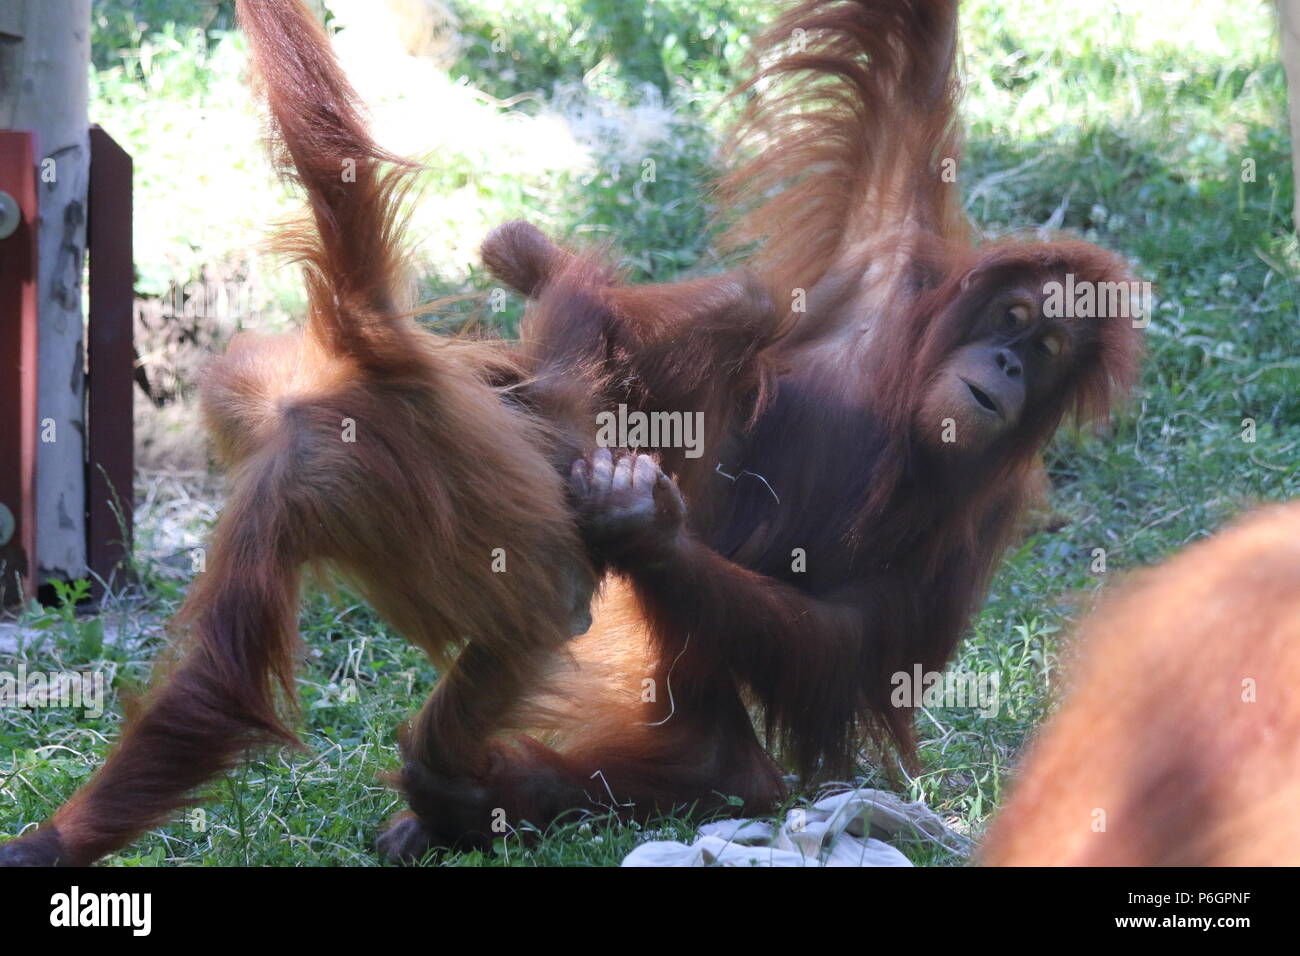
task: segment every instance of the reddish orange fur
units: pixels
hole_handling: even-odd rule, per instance
[[[1039,486],[1038,452],[1065,416],[1100,421],[1136,379],[1141,336],[1123,316],[1059,321],[1070,348],[1054,384],[1033,391],[1021,422],[988,447],[944,457],[923,441],[925,397],[938,370],[972,334],[984,302],[1006,287],[1034,288],[1072,272],[1081,283],[1128,279],[1119,257],[1079,241],[973,245],[939,161],[958,152],[953,131],[955,4],[938,0],[805,0],[756,43],[757,78],[741,89],[765,89],[736,134],[731,156],[756,155],[727,174],[724,193],[745,208],[741,238],[760,242],[748,291],[724,308],[697,308],[716,284],[610,288],[603,299],[623,321],[605,331],[606,397],[644,411],[716,409],[702,458],[663,455],[690,504],[686,532],[672,541],[633,541],[609,560],[622,579],[617,623],[597,615],[594,630],[570,647],[577,664],[568,676],[587,716],[575,761],[569,745],[511,766],[484,782],[485,799],[508,807],[531,763],[562,787],[578,788],[595,766],[616,799],[679,806],[735,793],[749,806],[775,801],[783,790],[770,751],[809,777],[850,774],[864,739],[895,743],[906,758],[913,755],[912,711],[890,704],[891,674],[945,666],[1022,511]],[[483,256],[503,279],[526,293],[546,288],[546,269],[565,256],[516,223],[488,240]],[[713,354],[691,338],[705,318],[716,334],[744,333],[747,309],[761,346],[733,372],[693,358]],[[660,696],[638,702],[634,691],[649,677]],[[759,741],[743,713],[749,707],[759,716],[766,740]],[[623,665],[599,679],[617,641]],[[789,51],[794,29],[804,29],[805,50]],[[806,571],[791,569],[795,548],[807,555]],[[675,692],[671,705],[662,692],[670,672]]]
[[[989,865],[1208,866],[1300,864],[1300,829],[1295,810],[1300,793],[1300,701],[1293,691],[1300,679],[1300,503],[1266,508],[1209,540],[1194,545],[1158,568],[1136,572],[1079,626],[1077,659],[1069,669],[1063,703],[1035,738],[1015,779],[1010,799],[996,817],[980,856]]]
[[[961,158],[955,111],[959,90],[952,64],[956,48],[955,3],[930,0],[873,3],[838,0],[806,0],[791,7],[755,42],[754,75],[735,91],[750,101],[727,146],[731,169],[720,184],[723,198],[746,213],[729,234],[732,244],[761,243],[757,259],[777,301],[788,306],[792,288],[812,289],[849,247],[864,240],[892,237],[880,250],[906,238],[966,242],[969,234],[955,179],[942,177],[942,162]]]
[[[198,576],[176,621],[183,643],[173,667],[157,684],[96,777],[56,813],[37,839],[51,850],[43,862],[86,863],[163,821],[196,785],[231,765],[248,746],[268,739],[297,740],[278,715],[277,697],[292,698],[299,568],[325,566],[346,576],[385,618],[449,669],[407,737],[409,755],[440,771],[479,773],[490,759],[492,733],[511,725],[513,701],[541,684],[546,658],[569,638],[595,584],[595,572],[580,541],[560,473],[583,447],[571,434],[589,422],[591,386],[547,389],[547,380],[586,381],[580,357],[504,351],[499,345],[438,339],[418,330],[399,305],[400,233],[396,218],[409,169],[392,166],[370,139],[321,28],[296,0],[245,0],[239,7],[288,174],[304,185],[313,218],[280,238],[307,269],[310,304],[305,331],[285,337],[242,335],[208,371],[203,384],[204,418],[230,474],[228,502],[216,529],[208,568]],[[559,282],[566,320],[574,319],[581,288],[598,280],[600,268],[574,261]],[[544,416],[519,401],[506,401],[489,380],[510,376]],[[506,550],[508,573],[492,573],[495,548]],[[10,859],[25,860],[17,840],[5,847]],[[464,644],[453,665],[448,652]]]

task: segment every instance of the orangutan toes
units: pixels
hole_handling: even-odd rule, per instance
[[[58,831],[53,826],[44,826],[36,831],[0,844],[0,867],[32,867],[55,866],[65,863],[67,855]]]
[[[396,864],[408,864],[420,862],[429,852],[439,845],[431,829],[415,814],[408,811],[396,815],[390,822],[388,828],[377,838],[376,847],[378,851],[388,862]]]

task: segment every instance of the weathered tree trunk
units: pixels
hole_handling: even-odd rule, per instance
[[[86,569],[84,442],[85,436],[82,286],[89,156],[87,101],[89,52],[90,0],[3,0],[3,49],[0,53],[0,126],[37,132],[39,209],[39,282],[38,441],[36,472],[37,580],[84,576]]]
[[[1278,7],[1281,47],[1281,56],[1287,80],[1292,148],[1293,169],[1296,184],[1300,184],[1300,0],[1278,0]],[[1300,188],[1296,188],[1293,200],[1293,226],[1300,230]]]

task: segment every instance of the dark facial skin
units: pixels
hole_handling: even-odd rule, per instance
[[[1028,404],[1050,393],[1067,361],[1070,341],[1067,330],[1041,313],[1042,295],[1031,288],[1013,288],[998,293],[981,306],[973,318],[968,340],[953,353],[926,393],[916,423],[928,442],[945,449],[978,452],[1017,426]]]

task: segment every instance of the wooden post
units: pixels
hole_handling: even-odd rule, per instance
[[[0,46],[0,128],[35,132],[35,172],[39,201],[37,230],[38,390],[36,461],[36,508],[35,571],[38,582],[54,578],[77,578],[86,574],[84,360],[82,289],[90,157],[87,109],[89,56],[90,0],[7,0],[0,9],[0,31],[6,35]]]
[[[132,160],[100,126],[90,130],[91,158],[88,227],[89,273],[89,311],[87,331],[88,449],[86,481],[87,491],[87,552],[90,569],[97,579],[109,585],[128,554],[133,521],[133,343]]]
[[[18,219],[10,234],[0,239],[0,605],[14,603],[20,595],[34,595],[35,583],[33,579],[36,529],[35,488],[37,381],[37,247],[36,243],[37,197],[33,136],[29,132],[0,130],[0,191],[17,207]],[[4,212],[13,216],[12,206]]]

